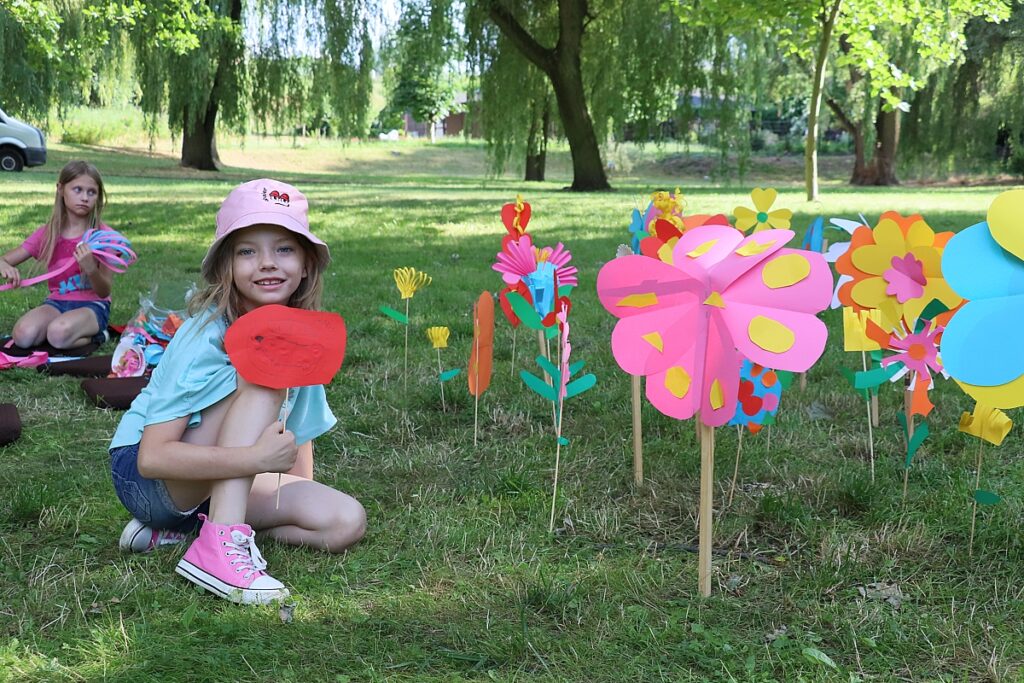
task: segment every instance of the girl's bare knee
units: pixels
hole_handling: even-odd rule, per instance
[[[343,551],[363,538],[365,534],[367,521],[365,510],[362,505],[353,499],[349,499],[332,510],[325,529],[323,531],[326,549],[330,552],[338,553]]]
[[[236,393],[240,395],[246,395],[257,399],[258,400],[263,399],[280,405],[287,395],[287,390],[270,388],[251,383],[247,381],[239,375],[237,378],[237,386]]]
[[[58,318],[49,324],[46,331],[46,337],[49,344],[58,349],[65,348],[75,341],[79,336],[74,329],[74,325],[67,321]]]

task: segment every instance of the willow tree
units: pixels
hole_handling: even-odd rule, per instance
[[[902,0],[877,0],[873,2],[851,2],[844,5],[837,22],[836,32],[839,37],[836,67],[842,75],[826,101],[836,119],[853,138],[856,159],[850,183],[857,185],[890,185],[898,182],[895,171],[900,137],[900,116],[910,109],[909,101],[914,93],[923,87],[932,73],[948,68],[961,58],[967,43],[963,31],[969,19],[980,18],[989,22],[1003,21],[1009,14],[1009,0],[918,0],[910,4]]]
[[[1024,5],[1016,3],[1007,22],[997,24],[978,18],[971,20],[965,30],[966,48],[963,59],[955,68],[935,72],[914,98],[906,123],[906,142],[910,150],[927,162],[931,168],[951,172],[959,170],[990,171],[995,167],[1010,170],[1018,175],[1024,175]]]
[[[111,16],[120,16],[115,9],[82,0],[0,0],[0,100],[9,113],[42,122],[55,110],[61,117],[70,106],[92,102],[107,104],[125,98],[132,79],[122,77],[131,74],[129,48],[122,36],[112,35],[110,30]]]
[[[217,169],[216,130],[219,122],[244,132],[252,109],[258,118],[270,116],[280,121],[286,111],[301,114],[310,90],[296,87],[297,80],[314,77],[318,91],[329,93],[340,135],[357,132],[360,111],[364,122],[368,99],[368,68],[359,64],[368,54],[360,43],[369,37],[355,28],[364,18],[365,7],[360,1],[340,3],[333,0],[201,0],[189,3],[190,14],[181,19],[181,0],[151,0],[131,29],[136,49],[143,110],[153,118],[166,113],[171,130],[182,132],[181,165],[210,171]],[[170,25],[193,39],[181,49],[169,49],[160,32]],[[304,70],[303,52],[313,51],[313,68]]]
[[[538,178],[548,135],[557,134],[567,139],[573,160],[573,190],[609,190],[600,148],[613,131],[619,137],[631,132],[643,141],[660,139],[667,131],[662,124],[678,115],[678,94],[699,67],[695,57],[707,40],[698,34],[688,36],[665,2],[658,0],[472,0],[467,3],[466,27],[473,67],[480,74],[484,128],[497,161],[504,162],[511,153],[524,153],[532,178]]]

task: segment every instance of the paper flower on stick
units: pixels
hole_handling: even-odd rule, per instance
[[[501,213],[501,218],[504,225],[509,234],[503,238],[503,245],[509,241],[516,241],[526,234],[526,229],[531,216],[531,208],[530,204],[523,201],[521,195],[517,195],[514,203],[505,204],[502,208]]]
[[[275,304],[261,306],[238,318],[228,329],[224,338],[225,349],[234,367],[245,380],[256,385],[279,389],[329,383],[341,367],[346,347],[346,331],[343,319],[339,314],[300,309]]]
[[[900,320],[890,333],[869,317],[865,322],[865,334],[882,349],[896,352],[882,359],[881,364],[889,380],[895,382],[901,380],[910,372],[911,380],[908,389],[912,392],[911,414],[925,416],[929,415],[934,406],[928,396],[928,391],[935,386],[933,374],[948,376],[939,357],[939,344],[944,328],[930,320],[938,315],[927,311],[917,319],[913,332],[906,320]]]
[[[572,258],[571,252],[560,243],[555,247],[538,248],[533,245],[530,235],[524,235],[519,240],[506,243],[496,257],[496,263],[492,264],[492,269],[502,274],[503,281],[509,285],[514,285],[534,274],[542,267],[557,273],[560,285],[577,285],[577,268],[569,265]]]
[[[700,411],[702,421],[711,427],[726,424],[736,411],[741,355],[763,366],[800,372],[810,367],[823,352],[828,330],[814,315],[827,306],[831,294],[832,274],[821,255],[783,247],[795,234],[788,230],[769,230],[745,237],[733,228],[704,226],[686,232],[674,248],[672,265],[639,256],[626,256],[609,261],[598,274],[598,292],[601,303],[620,320],[612,334],[612,349],[619,366],[629,374],[647,376],[646,396],[659,411],[682,420]]]
[[[1024,405],[1024,354],[1020,353],[1020,341],[1024,336],[1024,200],[1024,190],[1011,190],[998,195],[989,207],[986,221],[964,229],[950,240],[942,259],[942,270],[955,293],[969,300],[948,322],[941,343],[942,359],[948,372],[968,394],[985,407],[1007,409]]]
[[[450,331],[448,327],[438,326],[436,327],[427,327],[426,334],[434,349],[438,349],[447,348]]]
[[[467,371],[469,391],[472,396],[479,397],[488,387],[491,379],[493,354],[494,322],[494,308],[493,299],[490,292],[485,291],[479,297],[475,304],[473,313],[474,331],[469,366]]]
[[[777,190],[757,188],[752,191],[750,196],[755,208],[753,210],[742,206],[734,208],[735,227],[742,232],[749,232],[752,228],[754,233],[770,229],[789,229],[791,225],[792,211],[788,209],[777,209],[773,211],[771,209],[778,195]]]
[[[427,286],[432,282],[432,278],[425,273],[409,267],[395,269],[394,274],[394,278],[402,299],[411,299],[417,291]]]
[[[883,213],[874,229],[862,225],[854,231],[849,248],[836,262],[837,273],[853,278],[840,287],[838,297],[842,304],[858,310],[884,308],[890,305],[895,321],[902,317],[913,324],[931,301],[938,298],[950,311],[937,318],[938,324],[946,324],[963,299],[950,286],[943,274],[941,263],[944,251],[954,233],[948,232],[936,234],[920,215],[904,216],[892,211]]]
[[[737,405],[735,414],[728,424],[746,427],[752,434],[756,434],[766,425],[772,424],[779,407],[783,388],[780,373],[743,358],[740,374],[740,380]]]

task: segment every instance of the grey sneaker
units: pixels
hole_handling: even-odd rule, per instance
[[[187,539],[187,534],[175,531],[154,529],[133,518],[125,527],[120,537],[119,546],[122,551],[137,553],[148,553],[161,546],[168,545],[175,545],[181,543]]]

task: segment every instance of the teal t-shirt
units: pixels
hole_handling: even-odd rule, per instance
[[[188,319],[175,334],[146,386],[135,399],[116,430],[109,448],[133,445],[141,442],[143,427],[189,416],[189,427],[196,427],[201,421],[201,412],[234,392],[237,387],[237,375],[222,345],[227,323],[223,318],[201,325],[210,315],[206,314]],[[288,393],[289,406],[286,428],[295,434],[296,443],[300,445],[322,435],[338,422],[327,404],[325,391],[322,385],[292,388]]]

